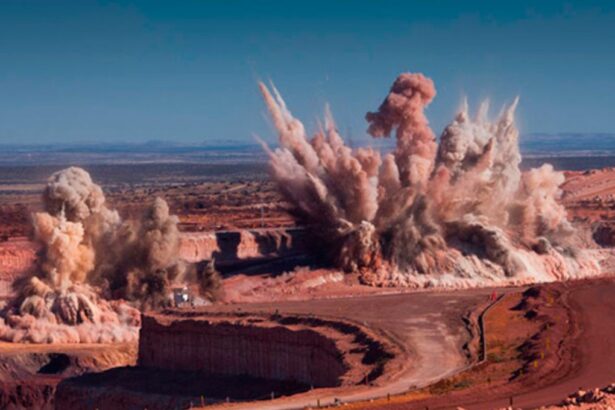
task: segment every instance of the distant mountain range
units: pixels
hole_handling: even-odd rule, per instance
[[[546,156],[552,155],[556,156],[569,155],[583,156],[584,155],[611,155],[615,154],[615,133],[562,133],[556,134],[536,133],[521,135],[520,142],[521,152],[527,155]]]
[[[57,153],[149,153],[172,154],[178,154],[203,151],[238,151],[236,152],[261,150],[262,149],[256,142],[220,141],[216,141],[205,143],[197,143],[191,144],[179,143],[171,141],[161,141],[155,140],[141,143],[123,143],[119,142],[105,143],[70,143],[48,144],[0,144],[0,152],[9,152],[30,153],[43,151]]]
[[[265,160],[266,156],[261,146],[256,141],[218,140],[192,144],[169,141],[151,141],[140,143],[123,143],[119,142],[39,144],[0,144],[0,164],[21,163],[25,164],[64,163],[84,164],[89,163],[166,162],[227,162],[242,161],[261,162]],[[520,139],[521,150],[525,158],[548,157],[582,157],[615,156],[615,133],[561,133],[557,134],[534,133],[523,135]],[[385,151],[393,148],[395,139],[362,140],[362,144],[368,143]],[[356,141],[353,146],[362,145]]]

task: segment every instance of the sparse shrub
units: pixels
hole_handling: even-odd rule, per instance
[[[488,361],[495,363],[500,363],[504,361],[505,361],[505,359],[502,355],[498,353],[492,352],[493,353],[489,353],[487,356]]]

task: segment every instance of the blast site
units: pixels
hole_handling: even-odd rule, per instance
[[[374,101],[356,102],[346,88],[348,104],[322,103],[319,119],[299,118],[313,97],[300,71],[279,81],[247,76],[253,98],[227,105],[226,94],[216,97],[230,118],[241,105],[262,116],[239,125],[254,127],[251,137],[205,141],[106,141],[103,136],[87,143],[49,140],[25,144],[6,137],[13,126],[0,129],[0,409],[311,409],[341,407],[351,409],[606,409],[615,407],[615,279],[615,133],[540,133],[523,106],[536,107],[521,91],[495,103],[468,88],[448,111],[435,106],[440,95],[448,103],[460,77],[471,83],[471,76],[447,77],[439,67],[410,60],[389,65],[370,69],[370,77],[387,78]],[[369,108],[351,114],[364,129],[350,131],[346,113],[357,106]],[[289,22],[326,24],[326,13],[315,17],[305,11],[305,19]],[[168,117],[181,128],[191,129],[190,115]],[[163,21],[186,9],[164,5]],[[124,4],[96,10],[113,15],[125,13]],[[219,27],[196,38],[207,39],[229,30]],[[173,29],[190,33],[188,19]],[[343,41],[335,37],[330,47],[341,51]],[[133,6],[155,21],[146,5]],[[238,12],[232,9],[226,17],[231,27]],[[199,10],[216,14],[213,1]],[[245,15],[261,15],[243,2]],[[353,87],[374,90],[373,84],[354,83]],[[373,11],[376,5],[367,3],[356,11]],[[273,25],[274,38],[287,29]],[[378,13],[359,21],[381,21]],[[281,66],[271,72],[287,72],[291,67]],[[202,64],[186,56],[186,64]],[[186,113],[195,108],[185,101]]]

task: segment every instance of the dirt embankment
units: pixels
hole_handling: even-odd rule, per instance
[[[602,409],[602,403],[609,403],[611,387],[596,392],[595,388],[607,385],[615,379],[615,351],[611,348],[615,342],[615,300],[611,297],[615,289],[615,280],[601,279],[548,284],[533,287],[522,293],[513,293],[507,296],[485,316],[487,342],[487,362],[435,384],[425,389],[369,403],[356,403],[348,408],[375,408],[398,409],[416,408],[445,409],[463,408],[471,410],[509,408],[512,401],[512,408],[535,408],[546,405],[559,404],[565,408],[591,408]]]
[[[135,365],[137,353],[137,344],[101,345],[35,345],[4,343],[0,343],[0,355],[2,359],[0,363],[0,409],[54,409],[54,397],[57,384],[67,377],[72,377],[90,372],[97,372],[118,366]]]
[[[24,237],[16,237],[0,243],[0,271],[3,279],[8,279],[13,278],[34,267],[36,260],[36,253],[39,249],[38,245]]]
[[[571,410],[611,410],[615,408],[615,382],[605,387],[586,390],[580,389],[566,398],[558,405],[546,407],[541,407],[541,410],[558,410],[562,409]]]
[[[229,272],[239,269],[247,271],[263,263],[304,254],[306,250],[305,230],[298,228],[266,228],[262,229],[207,232],[183,232],[180,238],[180,257],[187,262],[196,263],[206,260],[215,260],[217,269],[225,272]]]
[[[139,366],[174,370],[202,371],[207,374],[232,375],[247,375],[259,378],[277,380],[292,380],[317,387],[324,387],[358,383],[361,378],[361,372],[353,372],[342,380],[352,365],[344,358],[355,347],[353,342],[354,334],[347,336],[331,325],[324,323],[310,323],[307,319],[295,318],[265,318],[257,316],[233,317],[185,317],[180,314],[164,315],[144,315],[139,348]],[[354,365],[362,365],[359,359]],[[361,371],[365,372],[370,370],[366,367]]]
[[[227,395],[233,401],[266,399],[322,387],[356,386],[375,380],[386,371],[388,365],[398,352],[396,345],[376,335],[363,326],[344,320],[333,320],[297,315],[288,316],[241,313],[231,314],[207,314],[191,311],[173,310],[157,314],[144,315],[140,338],[138,366],[134,368],[114,369],[101,374],[89,375],[65,381],[59,386],[56,401],[57,408],[85,409],[92,406],[102,408],[143,408],[154,409],[175,406],[185,408],[198,404],[224,401]],[[177,379],[186,381],[181,387],[177,385]],[[237,390],[238,382],[243,388]],[[177,386],[169,390],[168,385]]]
[[[254,271],[259,269],[269,272],[276,269],[292,270],[298,261],[304,261],[306,251],[304,230],[296,228],[273,228],[269,229],[242,230],[214,232],[184,232],[180,237],[180,258],[189,263],[196,263],[215,259],[217,269],[223,273],[232,272],[238,270],[245,272]],[[40,247],[37,243],[25,237],[19,237],[0,242],[0,299],[10,297],[13,292],[11,286],[14,280],[27,274],[36,269],[37,257]]]
[[[440,381],[424,389],[370,403],[359,403],[349,406],[353,408],[378,408],[397,409],[416,408],[447,409],[459,406],[470,409],[488,409],[500,407],[494,403],[500,402],[505,405],[520,392],[556,382],[572,372],[578,365],[573,353],[569,348],[571,342],[577,335],[576,319],[571,315],[565,284],[550,284],[531,287],[524,291],[505,295],[483,318],[486,335],[486,360],[466,371]]]
[[[33,242],[24,237],[19,237],[10,239],[6,241],[0,242],[0,301],[4,301],[12,296],[14,292],[13,287],[13,282],[17,279],[27,274],[36,268],[37,252],[40,248]]]
[[[562,185],[563,195],[562,202],[566,207],[572,219],[591,228],[593,239],[600,245],[606,247],[615,247],[615,168],[606,168],[579,172],[566,172],[566,182]]]

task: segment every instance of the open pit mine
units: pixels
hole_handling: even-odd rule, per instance
[[[608,225],[597,225],[585,216],[589,180],[601,177],[601,193],[614,172],[564,174],[547,164],[523,172],[514,115],[518,98],[492,118],[486,102],[472,116],[466,103],[437,139],[424,113],[436,93],[433,81],[421,74],[401,73],[378,109],[365,115],[373,138],[397,138],[392,152],[346,146],[327,107],[323,123],[311,138],[273,86],[259,85],[280,142],[276,149],[264,144],[272,177],[295,226],[181,232],[180,218],[162,197],[154,197],[129,219],[110,206],[101,188],[83,168],[70,167],[51,174],[45,186],[40,210],[32,214],[33,238],[11,238],[0,244],[0,290],[5,304],[0,313],[0,408],[61,409],[315,408],[348,404],[353,408],[498,408],[507,406],[529,408],[558,403],[581,386],[602,387],[615,381],[615,353],[609,348],[615,339],[607,330],[615,323],[612,274],[614,265]],[[589,400],[584,391],[566,400]],[[611,387],[595,394],[606,401]],[[601,202],[590,211],[602,215]]]

